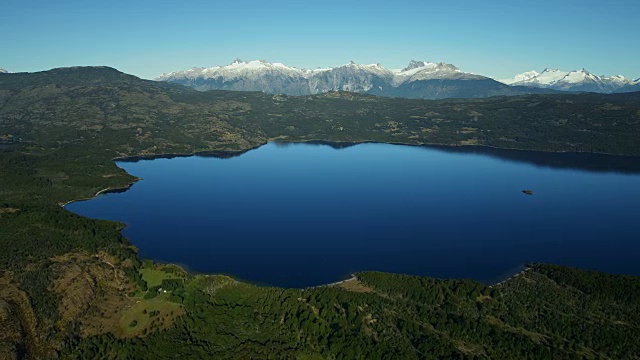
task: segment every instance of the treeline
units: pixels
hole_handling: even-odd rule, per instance
[[[480,99],[456,99],[431,101],[395,98],[391,99],[348,93],[338,93],[303,97],[285,97],[266,105],[256,99],[248,98],[255,108],[264,108],[270,116],[255,111],[243,117],[233,117],[227,121],[236,126],[257,126],[270,137],[286,136],[289,140],[372,141],[417,144],[468,145],[487,145],[496,147],[546,151],[559,151],[640,155],[640,141],[637,136],[640,132],[640,93],[612,95],[590,94],[568,95],[534,95]]]
[[[58,206],[32,206],[21,207],[18,211],[0,214],[0,237],[3,251],[0,252],[0,267],[4,270],[23,271],[27,264],[38,264],[49,259],[53,256],[75,251],[85,251],[89,253],[96,253],[101,250],[116,254],[120,259],[135,258],[135,254],[128,247],[129,243],[119,232],[120,224],[115,222],[90,219],[85,218],[65,210]]]

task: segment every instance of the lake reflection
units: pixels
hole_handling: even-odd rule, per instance
[[[240,156],[225,159],[199,156],[117,163],[128,172],[144,179],[124,193],[105,194],[92,200],[69,204],[67,209],[86,216],[123,221],[128,224],[123,234],[140,249],[141,257],[183,264],[195,272],[228,273],[242,279],[279,286],[302,287],[340,280],[355,271],[374,270],[440,277],[471,278],[486,282],[494,282],[533,260],[619,273],[640,275],[639,244],[636,224],[640,215],[640,158],[584,154],[545,153],[470,147],[417,147],[381,144],[337,145],[271,143]],[[522,189],[533,189],[534,196],[523,195]]]

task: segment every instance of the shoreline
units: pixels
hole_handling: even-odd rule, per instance
[[[110,158],[112,162],[128,162],[133,163],[144,160],[165,159],[170,159],[194,156],[223,158],[230,158],[243,155],[245,153],[268,144],[265,142],[251,148],[243,150],[209,150],[200,152],[196,152],[188,154],[184,153],[167,153],[147,155],[136,155]],[[134,180],[123,186],[109,187],[99,190],[92,197],[81,198],[70,200],[64,203],[59,203],[57,204],[63,208],[72,203],[80,201],[85,201],[93,199],[102,194],[124,192],[131,188],[134,184],[144,179],[135,176],[125,171],[126,174],[134,177]]]
[[[381,144],[398,145],[416,147],[431,147],[454,148],[482,148],[523,152],[531,152],[555,154],[575,154],[596,155],[620,157],[633,158],[640,158],[640,154],[636,155],[611,153],[601,152],[546,150],[527,149],[481,144],[460,144],[438,143],[411,143],[368,140],[347,140],[335,141],[318,139],[288,140],[285,138],[272,138],[267,141],[267,143],[273,142],[286,144],[289,143],[309,143],[319,145],[348,145],[346,147],[362,144]]]
[[[524,152],[531,152],[561,154],[575,154],[596,155],[631,158],[640,158],[640,155],[626,155],[606,153],[561,151],[552,151],[510,148],[487,145],[453,144],[427,143],[412,143],[375,141],[371,140],[341,141],[334,141],[315,139],[307,139],[291,140],[280,138],[270,138],[264,142],[250,148],[239,150],[207,150],[189,153],[166,153],[124,156],[111,158],[115,162],[136,162],[144,160],[167,159],[197,156],[205,157],[228,158],[236,157],[271,143],[292,144],[311,144],[331,146],[336,144],[336,148],[343,148],[363,144],[382,144],[432,148],[442,147],[447,148],[483,148]],[[134,180],[122,186],[108,187],[100,190],[90,197],[74,199],[57,205],[63,208],[74,202],[91,200],[102,194],[122,192],[126,191],[139,181],[144,179],[134,176]],[[299,289],[304,291],[322,287],[336,286],[349,281],[359,280],[354,273],[349,278],[329,283],[306,287]],[[486,286],[490,288],[500,286],[532,269],[526,265],[524,269],[505,279],[496,283]],[[202,273],[202,275],[225,275],[221,273],[217,274]],[[263,284],[255,286],[264,286],[271,287],[272,285]],[[178,264],[167,262],[167,264],[172,264],[185,268]],[[185,269],[186,273],[193,274],[195,273]],[[252,282],[235,279],[238,281],[248,283]],[[147,258],[139,257],[142,261]],[[126,175],[132,175],[125,171]]]
[[[85,201],[93,199],[102,194],[113,193],[117,193],[126,191],[131,188],[134,184],[143,179],[136,177],[133,181],[126,185],[122,187],[108,187],[100,190],[90,197],[71,200],[64,203],[58,203],[63,208],[72,203],[81,201]]]
[[[240,156],[252,150],[254,150],[267,144],[269,142],[265,142],[249,148],[241,150],[209,150],[197,151],[190,153],[167,153],[153,154],[137,155],[117,157],[110,159],[115,162],[129,162],[133,163],[144,160],[165,159],[181,158],[194,156],[205,157],[210,157],[224,159]]]
[[[206,150],[187,153],[167,153],[121,156],[110,159],[115,162],[129,162],[133,163],[144,160],[165,159],[181,158],[194,156],[219,158],[224,159],[240,156],[250,151],[255,150],[270,143],[293,144],[305,144],[305,143],[330,146],[339,149],[364,144],[384,144],[417,147],[432,148],[469,148],[505,150],[521,152],[530,152],[554,154],[573,154],[596,155],[629,158],[640,158],[640,155],[619,154],[599,152],[563,151],[526,149],[514,148],[480,144],[457,144],[392,142],[369,140],[356,140],[350,141],[342,140],[338,141],[318,139],[308,139],[288,140],[285,138],[276,137],[267,139],[266,141],[252,147],[246,149],[236,150]],[[73,202],[89,200],[101,194],[112,192],[125,191],[142,178],[135,177],[134,181],[121,187],[112,187],[99,190],[96,194],[91,197],[71,200],[59,205],[63,207]]]
[[[315,285],[302,288],[300,290],[304,291],[311,290],[319,288],[337,286],[350,281],[359,281],[356,274],[351,274],[349,278],[342,280],[324,284]],[[515,279],[529,271],[530,271],[534,268],[530,265],[526,265],[521,270],[501,281],[491,284],[484,284],[489,288],[493,288],[504,284]],[[436,278],[427,276],[419,275],[411,275],[409,276],[426,277],[431,278],[439,280],[455,280],[459,278]],[[399,274],[401,273],[385,272],[391,274]],[[483,283],[473,279],[469,279],[469,280],[478,282]]]
[[[531,270],[533,268],[529,266],[525,266],[525,268],[511,276],[497,283],[487,286],[490,288],[496,287],[504,284],[522,275]]]
[[[337,286],[346,282],[351,281],[358,281],[358,279],[356,275],[355,274],[351,274],[349,278],[342,280],[330,283],[317,285],[313,286],[305,287],[299,290],[305,291],[323,287],[326,287]]]

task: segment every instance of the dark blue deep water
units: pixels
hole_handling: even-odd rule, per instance
[[[117,163],[128,172],[144,179],[125,192],[100,195],[95,199],[69,204],[67,209],[89,217],[123,221],[128,225],[123,234],[140,250],[141,257],[181,264],[194,272],[223,273],[258,283],[300,288],[340,280],[357,271],[372,270],[451,278],[471,278],[489,283],[511,274],[528,262],[541,261],[615,273],[640,274],[640,158],[582,154],[559,154],[476,148],[444,148],[365,144],[341,148],[317,144],[269,144],[234,158],[190,157]],[[531,188],[536,194],[529,196],[520,192]]]

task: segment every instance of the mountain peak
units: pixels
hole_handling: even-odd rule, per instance
[[[442,62],[440,62],[436,64],[436,69],[439,70],[460,71],[459,70],[459,68],[454,65]]]
[[[10,73],[8,71],[2,68],[0,68],[0,73]]]
[[[106,66],[71,66],[69,67],[62,67],[54,68],[48,71],[55,72],[82,72],[103,73],[116,73],[120,74],[127,75],[116,69],[112,67]]]
[[[421,61],[411,60],[406,68],[402,69],[402,71],[407,71],[418,68],[427,66],[428,63],[424,61]]]
[[[538,73],[537,71],[533,70],[518,74],[512,78],[500,80],[503,83],[511,85],[520,85],[542,87],[549,87],[564,78],[570,72],[559,70],[560,69],[545,68],[542,72]]]
[[[425,61],[421,61],[411,60],[407,67],[399,71],[406,74],[422,72],[424,69],[428,72],[452,72],[450,73],[460,72],[460,70],[454,65],[442,62],[434,63]]]

